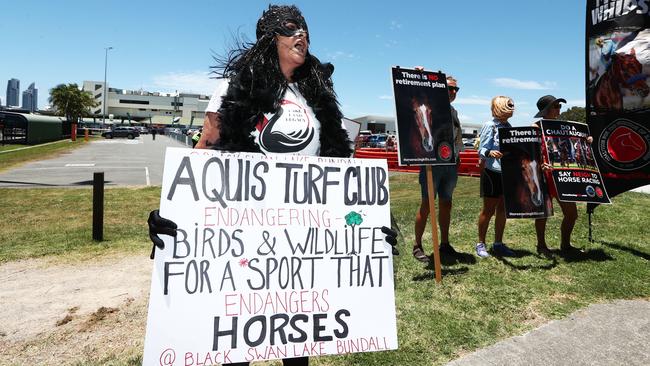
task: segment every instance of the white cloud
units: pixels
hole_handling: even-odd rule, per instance
[[[195,93],[209,95],[213,94],[217,81],[212,79],[210,73],[203,71],[195,71],[191,72],[171,72],[160,75],[156,75],[152,77],[152,85],[150,86],[153,90],[148,91],[156,91],[172,93],[176,91],[180,92]]]
[[[470,98],[457,97],[453,103],[455,104],[464,105],[487,105],[489,106],[491,102],[491,99],[482,98],[478,97],[468,97]]]
[[[460,121],[465,122],[470,122],[474,120],[474,118],[468,115],[460,114],[459,113],[458,117]]]
[[[335,60],[343,58],[346,59],[354,59],[358,58],[355,54],[349,53],[347,53],[343,51],[335,51],[335,52],[327,54],[327,57],[332,60]]]
[[[567,100],[567,105],[573,106],[584,107],[585,107],[585,100],[583,99],[579,100]]]
[[[395,20],[392,20],[390,24],[390,30],[395,30],[400,29],[402,28],[402,24]]]
[[[390,48],[398,45],[398,42],[395,40],[389,40],[384,43],[384,45],[385,47]]]
[[[378,97],[379,99],[384,100],[393,100],[393,96],[389,95],[382,95]]]
[[[547,90],[552,89],[556,87],[556,82],[545,81],[540,83],[536,81],[525,81],[509,78],[496,78],[491,80],[494,85],[507,88],[529,90]]]

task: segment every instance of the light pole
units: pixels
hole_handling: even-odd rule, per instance
[[[112,47],[108,47],[106,48],[105,49],[105,64],[104,85],[103,101],[102,108],[102,127],[105,127],[105,119],[107,110],[107,106],[106,103],[108,91],[107,82],[107,59],[108,51],[114,48]]]

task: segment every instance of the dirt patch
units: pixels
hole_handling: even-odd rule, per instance
[[[522,314],[524,323],[528,326],[535,328],[547,322],[549,320],[539,310],[540,304],[540,300],[536,299],[531,301],[524,310]]]
[[[113,314],[119,311],[117,308],[100,307],[96,312],[92,313],[87,321],[82,325],[81,331],[88,331],[92,329],[98,323],[104,320],[108,315]]]
[[[69,309],[68,310],[68,314],[62,319],[56,322],[56,325],[57,327],[68,323],[73,320],[73,316],[79,309],[78,305]]]
[[[0,266],[0,347],[0,365],[11,364],[66,364],[86,360],[100,364],[109,363],[113,357],[132,359],[137,364],[142,351],[146,322],[147,306],[151,275],[152,263],[146,256],[129,256],[119,258],[111,257],[75,264],[52,264],[42,259],[6,263]]]
[[[62,319],[56,322],[56,325],[57,327],[68,323],[71,321],[72,321],[73,317],[69,314]]]

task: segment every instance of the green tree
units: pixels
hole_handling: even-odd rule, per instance
[[[79,119],[79,118],[90,114],[90,109],[98,105],[91,93],[81,91],[76,83],[70,84],[60,84],[50,90],[50,96],[49,101],[58,114],[64,115],[69,122],[76,123]]]
[[[586,112],[585,108],[581,107],[575,107],[575,106],[561,113],[559,117],[560,120],[566,120],[586,123]]]

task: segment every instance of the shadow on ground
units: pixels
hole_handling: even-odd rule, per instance
[[[616,243],[601,241],[599,243],[610,248],[621,251],[624,251],[641,258],[647,260],[645,261],[650,261],[650,254]]]

